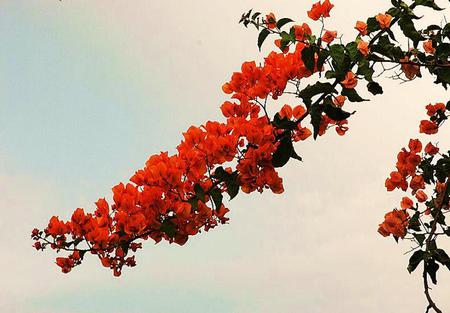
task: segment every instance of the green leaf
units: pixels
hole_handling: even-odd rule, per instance
[[[381,86],[376,82],[374,82],[372,81],[367,84],[368,91],[372,93],[373,95],[382,94],[383,94],[383,90]]]
[[[216,188],[212,190],[211,189],[210,194],[211,196],[215,205],[216,210],[219,210],[220,206],[221,207],[223,199],[223,196],[220,190]]]
[[[450,270],[450,258],[446,252],[442,249],[435,249],[433,252],[433,257],[440,263],[445,266]]]
[[[444,9],[442,8],[441,8],[436,4],[434,0],[414,0],[414,3],[418,6],[424,6],[432,8],[437,11],[440,11]]]
[[[267,37],[270,33],[270,32],[267,28],[263,29],[260,33],[258,37],[258,47],[260,51],[261,49],[261,47],[263,43]]]
[[[399,25],[404,35],[413,41],[415,47],[416,47],[419,41],[424,40],[424,38],[416,29],[411,17],[407,16],[403,16],[398,22]]]
[[[292,155],[294,150],[292,142],[290,136],[285,136],[280,142],[280,143],[277,148],[277,150],[273,153],[272,158],[272,165],[276,168],[284,166],[289,160]]]
[[[227,188],[227,192],[230,196],[230,200],[234,198],[238,193],[239,192],[238,175],[237,171],[235,171],[231,173],[229,173],[223,169],[223,167],[219,166],[221,167],[216,168],[213,177],[220,180],[220,181],[224,182]]]
[[[424,241],[425,241],[425,237],[426,238],[424,234],[414,234],[415,239],[417,240],[420,246],[422,246]]]
[[[341,93],[342,95],[347,97],[351,102],[358,102],[369,101],[366,99],[361,98],[355,89],[349,89],[343,88],[342,92]]]
[[[369,33],[371,33],[375,31],[380,30],[380,27],[378,22],[375,17],[371,17],[367,19],[367,29]]]
[[[417,268],[417,267],[425,258],[427,254],[426,253],[426,252],[422,250],[418,250],[413,253],[409,260],[409,264],[407,268],[410,274],[411,273]]]
[[[289,18],[281,18],[281,19],[277,21],[276,26],[279,30],[280,29],[285,25],[288,23],[293,22],[293,20]]]
[[[310,72],[314,72],[315,64],[315,53],[316,51],[314,47],[313,46],[309,46],[309,47],[304,48],[301,53],[302,57],[302,60],[305,65],[305,66]]]
[[[326,60],[329,56],[329,51],[324,49],[320,51],[317,62],[317,68],[320,72]]]
[[[310,112],[311,119],[311,123],[313,127],[313,137],[316,141],[316,139],[319,133],[321,118],[322,120],[322,106],[316,104],[311,107],[311,114]]]
[[[235,173],[231,174],[230,179],[225,182],[227,187],[227,192],[229,195],[231,200],[236,197],[239,191],[239,185],[237,180],[238,178],[238,176],[237,172],[233,172]]]
[[[325,74],[325,78],[329,79],[336,78],[336,72],[332,71],[327,71]]]
[[[309,85],[306,87],[301,91],[300,91],[299,95],[303,100],[306,106],[309,107],[311,104],[311,98],[317,95],[322,94],[328,94],[335,93],[336,91],[334,87],[329,83],[316,82],[314,85]]]
[[[365,79],[370,82],[371,80],[372,82],[372,77],[374,73],[374,70],[371,68],[369,63],[367,59],[363,58],[358,62],[358,69],[356,74],[364,76]]]
[[[335,61],[338,68],[341,69],[344,67],[345,57],[346,56],[345,52],[345,48],[344,46],[339,44],[334,44],[336,45],[331,45],[329,49],[331,58]]]
[[[195,183],[194,190],[195,192],[197,197],[204,203],[205,201],[205,193],[202,187],[197,183],[196,185]]]
[[[437,280],[436,275],[439,268],[439,265],[432,259],[428,261],[427,260],[425,267],[426,271],[430,277],[433,284],[437,285]]]
[[[416,212],[411,218],[409,222],[408,229],[414,230],[416,231],[420,231],[421,229],[421,225],[419,220],[420,216],[420,213],[418,212]]]
[[[160,231],[161,231],[168,235],[168,236],[172,238],[176,233],[176,226],[171,220],[167,219],[163,221],[162,225],[161,223]]]
[[[290,120],[285,117],[282,120],[279,114],[278,112],[276,115],[275,113],[274,119],[272,123],[274,126],[280,129],[291,130],[293,130],[297,128],[297,124],[294,122]]]
[[[359,55],[359,52],[357,47],[357,43],[353,41],[354,42],[351,42],[346,45],[346,49],[348,52],[349,56],[351,60],[356,60]]]
[[[252,15],[251,19],[254,20],[261,14],[260,12],[256,12]]]
[[[388,36],[385,35],[380,37],[376,44],[372,46],[371,50],[372,52],[376,52],[385,56],[393,60],[398,60],[402,58],[403,58],[404,54],[401,48],[396,46],[392,43],[391,42]]]
[[[333,106],[331,103],[327,102],[327,103],[325,106],[324,111],[327,115],[330,118],[335,121],[341,121],[346,119],[352,115],[354,113],[350,113],[345,111],[340,108]]]
[[[401,12],[401,10],[399,8],[395,7],[393,8],[391,8],[386,12],[390,15],[394,17],[398,16]],[[389,31],[390,31],[390,29],[386,29]]]

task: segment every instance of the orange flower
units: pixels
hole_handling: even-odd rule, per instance
[[[425,202],[428,198],[427,194],[424,191],[420,190],[415,194],[415,195],[418,201],[422,203],[423,202]]]
[[[305,140],[311,136],[312,134],[311,130],[305,127],[298,125],[298,129],[294,132],[294,136],[293,136],[295,141],[301,141]]]
[[[323,17],[327,17],[331,16],[329,14],[331,10],[334,6],[335,5],[331,4],[329,0],[325,0],[321,6],[322,11],[322,15]]]
[[[361,21],[357,21],[356,24],[355,29],[357,29],[358,30],[360,35],[363,36],[367,35],[367,25],[366,23]]]
[[[414,79],[416,75],[418,75],[420,72],[420,66],[416,64],[410,63],[409,59],[410,58],[406,56],[405,58],[401,59],[400,58],[400,62],[403,62],[401,66],[401,68],[407,78],[410,80]]]
[[[438,125],[436,122],[427,120],[422,120],[420,123],[420,133],[424,133],[429,135],[436,134],[438,131]]]
[[[334,6],[335,5],[331,4],[329,0],[326,0],[321,4],[320,0],[316,3],[314,3],[310,11],[307,12],[308,17],[309,17],[314,20],[318,20],[321,17],[330,17],[329,13]]]
[[[386,214],[384,222],[379,225],[378,231],[382,236],[386,237],[392,234],[394,236],[399,238],[403,238],[406,234],[406,229],[408,225],[408,220],[409,214],[405,211],[400,211],[394,209],[394,210]]]
[[[410,139],[408,146],[411,152],[414,153],[419,153],[422,149],[422,144],[420,140],[418,139]]]
[[[334,97],[333,102],[333,104],[337,107],[341,108],[344,104],[347,98],[346,97],[342,95],[337,95],[339,96]]]
[[[413,177],[410,182],[410,187],[414,192],[420,189],[424,189],[425,187],[425,183],[423,178],[421,175],[417,175]]]
[[[388,14],[381,14],[381,13],[376,16],[376,19],[379,24],[381,29],[384,29],[389,28],[392,18],[392,16]]]
[[[435,105],[429,104],[426,107],[427,111],[427,115],[431,117],[440,111],[443,113],[446,111],[446,105],[443,103],[436,103]]]
[[[56,258],[56,263],[61,269],[63,273],[69,273],[74,266],[74,261],[71,259],[69,258],[60,257]]]
[[[228,83],[226,83],[222,85],[222,89],[224,93],[229,94],[231,94],[233,91],[230,84]]]
[[[299,118],[303,117],[306,112],[306,108],[301,105],[299,105],[293,108],[293,116],[295,119],[299,119]]]
[[[413,207],[414,203],[409,197],[403,197],[401,203],[401,208],[404,209],[408,209],[412,207]]]
[[[368,55],[370,51],[369,47],[369,43],[362,40],[358,43],[357,47],[359,51],[363,56],[367,56]]]
[[[291,106],[287,104],[285,104],[282,108],[279,113],[280,117],[283,118],[291,119],[293,114],[293,111]]]
[[[436,50],[433,46],[433,44],[432,40],[428,40],[423,42],[423,47],[426,53],[431,54],[435,54]]]
[[[358,81],[353,72],[350,71],[346,74],[345,78],[341,83],[345,89],[351,89],[355,88],[358,82]]]
[[[274,29],[276,26],[276,19],[274,14],[272,13],[268,13],[270,14],[266,15],[266,23],[268,28],[270,29]]]
[[[430,155],[434,155],[438,153],[439,152],[439,148],[435,146],[430,142],[431,143],[428,143],[425,147],[425,153]]]
[[[304,23],[300,26],[301,25],[294,25],[294,28],[296,40],[301,41],[302,41],[305,39],[305,35],[311,35],[312,33],[312,32],[308,24]]]
[[[329,31],[327,30],[322,37],[322,41],[327,43],[331,43],[337,36],[337,32],[335,31]]]
[[[290,47],[286,46],[282,49],[280,48],[282,48],[281,45],[281,39],[276,39],[274,42],[275,45],[281,50],[283,51],[281,52],[285,53],[289,52],[289,48]]]

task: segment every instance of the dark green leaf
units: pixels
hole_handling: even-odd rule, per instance
[[[432,282],[432,283],[436,285],[437,283],[436,275],[439,268],[439,265],[432,259],[428,261],[427,260],[425,268],[426,270],[426,271],[430,277]]]
[[[220,206],[221,207],[223,199],[223,196],[220,190],[216,188],[216,189],[211,190],[210,193],[211,196],[215,205],[216,210],[219,210]]]
[[[205,193],[203,189],[199,184],[195,184],[194,189],[195,192],[198,199],[200,199],[204,204],[205,200]]]
[[[349,101],[353,102],[357,102],[368,101],[367,99],[364,99],[361,97],[359,95],[356,91],[355,89],[349,89],[343,88],[341,94],[345,96],[349,99]]]
[[[410,273],[412,273],[417,267],[425,258],[425,256],[428,255],[424,252],[426,251],[418,250],[413,253],[409,260],[409,264],[407,268]]]
[[[346,45],[346,49],[348,52],[349,56],[352,61],[357,59],[359,52],[357,47],[357,43],[353,41]]]
[[[317,95],[322,94],[328,94],[335,93],[336,91],[333,86],[329,83],[316,82],[314,85],[309,85],[302,90],[299,94],[299,97],[301,97],[305,103],[308,108],[311,104],[311,98]]]
[[[314,72],[315,64],[315,53],[316,51],[314,47],[312,46],[311,46],[303,49],[301,53],[302,57],[302,60],[305,65],[305,66],[310,72]]]
[[[227,188],[227,192],[230,196],[230,200],[232,199],[238,194],[239,190],[238,177],[238,173],[235,171],[231,173],[229,173],[222,168],[224,167],[218,167],[215,171],[213,177],[220,180],[224,182]]]
[[[310,112],[311,119],[311,123],[313,127],[313,135],[314,139],[316,139],[319,133],[321,118],[322,120],[322,106],[316,104],[311,107],[311,114]]]
[[[415,239],[416,239],[420,246],[422,246],[424,241],[425,241],[425,235],[423,234],[414,234]]]
[[[416,212],[411,218],[409,222],[408,229],[414,230],[416,231],[420,231],[421,229],[421,225],[419,220],[420,216],[420,213],[418,212]]]
[[[262,13],[259,12],[257,12],[253,14],[251,18],[253,20],[254,20]]]
[[[376,82],[374,82],[372,81],[367,84],[368,91],[372,93],[373,95],[382,94],[383,94],[383,90],[381,86]]]
[[[336,45],[332,45],[329,47],[331,59],[332,57],[333,61],[335,61],[337,66],[341,69],[344,65],[345,59],[345,48],[344,46],[339,44],[334,44]]]
[[[435,10],[440,11],[444,9],[442,8],[441,8],[436,4],[434,0],[414,0],[414,3],[419,6],[424,6],[433,8]]]
[[[227,191],[230,197],[230,200],[237,196],[237,195],[239,191],[239,185],[237,180],[238,176],[236,172],[231,175],[230,179],[225,182],[227,187]]]
[[[398,8],[394,7],[395,8],[391,8],[386,12],[390,15],[394,17],[397,17],[401,12],[402,11]],[[390,29],[386,30],[389,31],[390,31]]]
[[[279,30],[280,29],[285,25],[290,22],[293,22],[293,20],[289,18],[281,18],[281,19],[277,21],[276,26]]]
[[[432,254],[434,258],[435,259],[440,263],[445,266],[450,270],[450,258],[446,252],[442,249],[435,249]]]
[[[167,219],[163,221],[162,225],[161,223],[160,231],[161,231],[168,235],[168,236],[172,238],[176,233],[176,226],[171,220]]]
[[[404,35],[412,40],[414,44],[414,46],[417,46],[418,42],[422,40],[424,40],[424,38],[416,29],[412,20],[410,16],[403,16],[398,22],[398,23]]]
[[[267,37],[270,33],[270,32],[267,28],[263,29],[260,33],[258,37],[258,47],[260,51],[261,49],[261,47],[263,43]]]
[[[325,49],[321,50],[319,55],[318,57],[317,64],[317,68],[320,72],[326,60],[329,56],[329,54],[328,50],[323,50]]]
[[[333,120],[337,121],[341,121],[346,119],[353,114],[343,110],[340,108],[334,106],[330,103],[327,103],[325,106],[324,111],[327,115],[327,116]]]
[[[282,120],[279,114],[278,112],[274,117],[273,124],[276,127],[280,129],[291,130],[293,130],[297,128],[297,124],[294,122],[290,120],[285,117]]]
[[[285,136],[280,142],[280,143],[277,148],[277,150],[273,153],[272,158],[272,165],[276,168],[284,166],[289,160],[292,155],[294,150],[292,142],[290,136]]]
[[[380,28],[379,24],[375,17],[371,17],[367,19],[367,29],[369,33],[379,30]]]

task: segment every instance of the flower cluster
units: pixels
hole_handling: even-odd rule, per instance
[[[389,192],[397,188],[406,191],[410,190],[411,195],[415,196],[415,201],[408,196],[404,196],[400,203],[400,210],[395,209],[385,215],[385,220],[379,226],[378,232],[385,237],[392,235],[397,238],[404,238],[408,231],[408,225],[413,230],[418,231],[417,226],[418,219],[423,215],[429,215],[432,208],[438,208],[442,210],[448,209],[448,203],[442,203],[444,196],[444,191],[448,182],[447,173],[439,174],[441,161],[439,161],[439,148],[430,142],[423,148],[421,141],[417,139],[411,139],[407,148],[403,148],[399,153],[397,157],[396,171],[391,172],[390,177],[386,179],[386,187]],[[421,212],[418,205],[425,205],[425,209]],[[411,218],[414,218],[414,222],[412,222],[410,226]],[[408,210],[413,213],[409,215]]]
[[[427,112],[428,117],[429,115],[429,120],[422,120],[420,123],[420,133],[424,133],[429,135],[438,133],[438,127],[447,120],[449,116],[446,111],[450,109],[450,107],[446,107],[445,103],[437,103],[435,104],[430,104],[426,106]]]

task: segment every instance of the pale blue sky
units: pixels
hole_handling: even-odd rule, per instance
[[[0,186],[3,195],[0,199],[0,247],[3,252],[0,261],[0,311],[25,313],[122,312],[268,312],[391,312],[408,312],[424,305],[419,275],[411,276],[405,271],[407,245],[399,246],[377,235],[376,229],[385,212],[398,205],[400,194],[385,193],[384,179],[394,165],[397,152],[412,137],[417,137],[419,119],[425,115],[424,105],[431,101],[447,101],[448,93],[431,85],[429,78],[401,86],[386,79],[385,95],[354,107],[359,112],[351,119],[349,135],[342,138],[332,134],[316,143],[305,143],[298,148],[306,162],[289,164],[282,172],[287,192],[280,196],[269,194],[242,195],[231,204],[231,223],[192,240],[184,247],[147,244],[137,257],[138,266],[116,279],[92,257],[68,275],[63,275],[53,263],[55,253],[38,253],[32,249],[29,234],[32,228],[44,226],[52,214],[67,218],[75,207],[91,208],[98,197],[110,197],[110,187],[132,175],[151,154],[164,150],[172,151],[181,139],[181,133],[191,125],[220,117],[219,105],[225,98],[220,87],[245,60],[262,59],[256,48],[256,33],[237,24],[240,14],[251,7],[304,21],[312,1],[172,1],[72,0],[4,0],[0,7]],[[379,12],[389,1],[372,2],[336,0],[328,27],[353,35],[354,21]],[[444,308],[449,308],[450,275],[444,272],[436,294]],[[450,146],[448,126],[438,139],[444,145]]]

